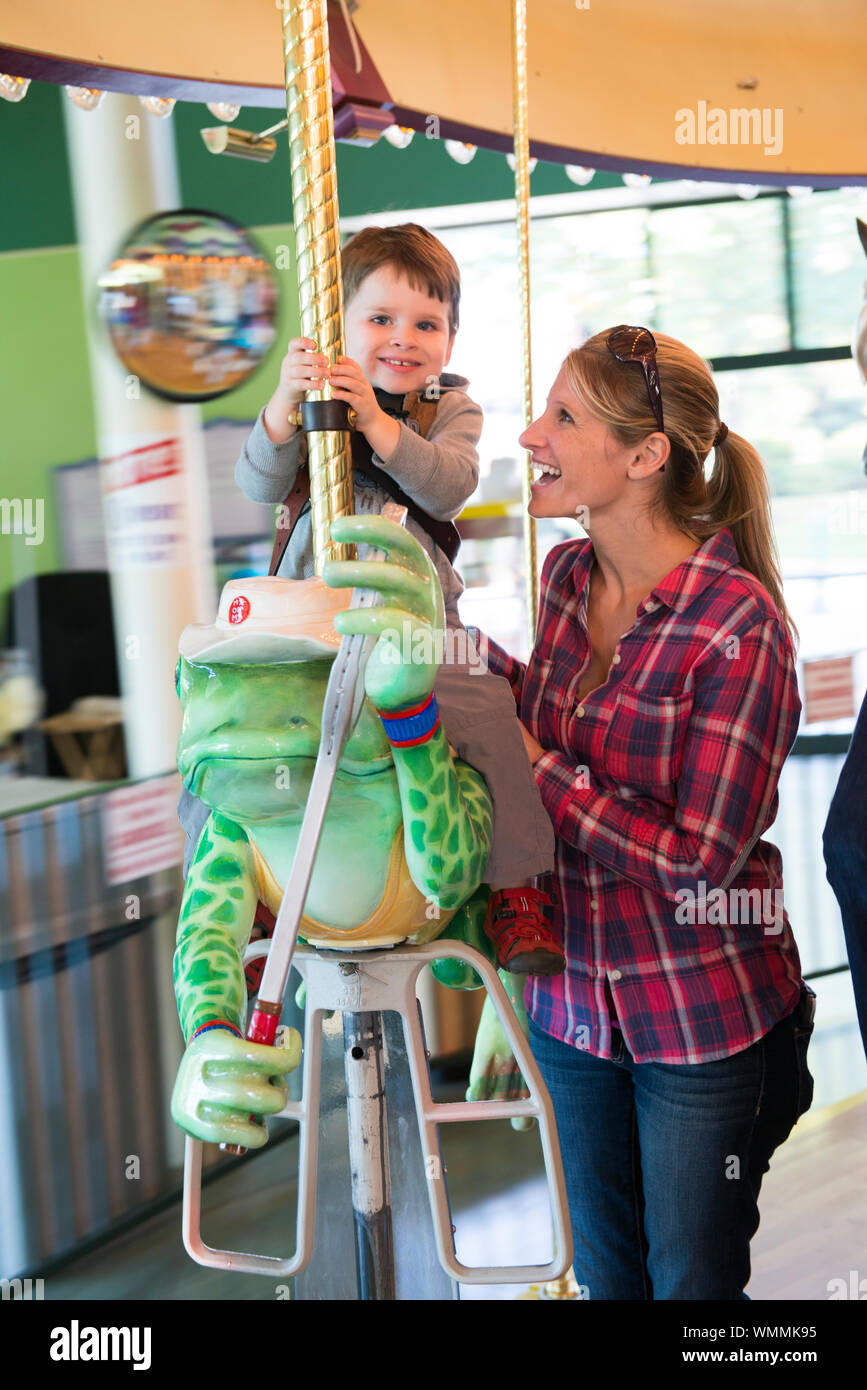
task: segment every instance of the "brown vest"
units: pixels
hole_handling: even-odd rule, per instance
[[[441,521],[431,517],[418,504],[408,497],[391,476],[365,457],[357,464],[368,477],[402,505],[406,506],[408,512],[443,551],[451,562],[455,557],[461,541],[454,523]],[[295,483],[281,506],[268,574],[276,575],[292,533],[310,493],[310,477],[306,460],[299,465]],[[396,418],[403,417],[413,422],[421,437],[427,437],[436,415],[439,400],[429,400],[412,391],[404,397],[402,411],[396,413]],[[362,440],[362,436],[353,435],[353,440]]]

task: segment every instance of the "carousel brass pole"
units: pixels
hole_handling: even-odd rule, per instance
[[[513,106],[515,173],[523,360],[523,425],[526,430],[532,421],[529,232],[529,145],[527,79],[527,0],[512,0]],[[527,512],[531,496],[532,466],[527,452],[522,481],[522,494],[524,506],[525,579],[530,651],[534,645],[537,614],[537,564],[535,519]]]
[[[344,350],[343,304],[340,265],[337,186],[326,0],[281,0],[293,212],[302,335],[313,339],[333,363]],[[312,534],[315,570],[320,576],[325,559],[354,559],[355,547],[333,543],[328,532],[331,520],[354,510],[349,435],[344,431],[317,431],[308,433]],[[330,399],[330,385],[323,390],[308,393],[308,400]]]
[[[523,358],[522,399],[524,429],[528,428],[533,419],[532,404],[530,307],[529,218],[529,146],[527,72],[527,0],[512,0],[513,102],[515,177]],[[534,646],[537,615],[537,560],[535,520],[527,511],[531,496],[532,466],[527,452],[523,476],[525,576],[530,651]],[[537,1297],[552,1299],[570,1299],[576,1296],[576,1284],[571,1269],[566,1275],[545,1285]]]

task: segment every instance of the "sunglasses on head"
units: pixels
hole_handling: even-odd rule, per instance
[[[652,334],[647,328],[634,326],[620,325],[609,334],[606,341],[608,349],[618,361],[627,363],[634,362],[639,364],[643,369],[650,401],[660,431],[664,432],[663,412],[656,358],[657,344]]]

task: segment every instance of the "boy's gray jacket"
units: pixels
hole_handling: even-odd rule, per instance
[[[479,473],[477,446],[483,422],[482,410],[466,395],[467,379],[445,372],[440,379],[440,395],[436,416],[425,439],[400,421],[400,441],[387,463],[374,453],[373,462],[390,474],[408,496],[435,519],[449,521],[455,518],[477,486]],[[300,431],[280,446],[269,439],[260,412],[236,465],[235,479],[244,493],[257,502],[281,504],[295,482],[299,465],[306,457],[306,437]],[[307,579],[314,574],[309,500],[301,513],[285,551],[278,572],[283,577]],[[441,549],[411,516],[407,518],[407,528],[432,556],[440,579],[446,610],[453,622],[457,620],[457,601],[465,586]],[[381,512],[390,496],[381,488],[356,477],[354,481],[355,513]]]

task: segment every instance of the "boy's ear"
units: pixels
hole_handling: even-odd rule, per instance
[[[456,331],[452,331],[447,346],[444,358],[444,366],[448,364],[451,356],[456,334]]]

